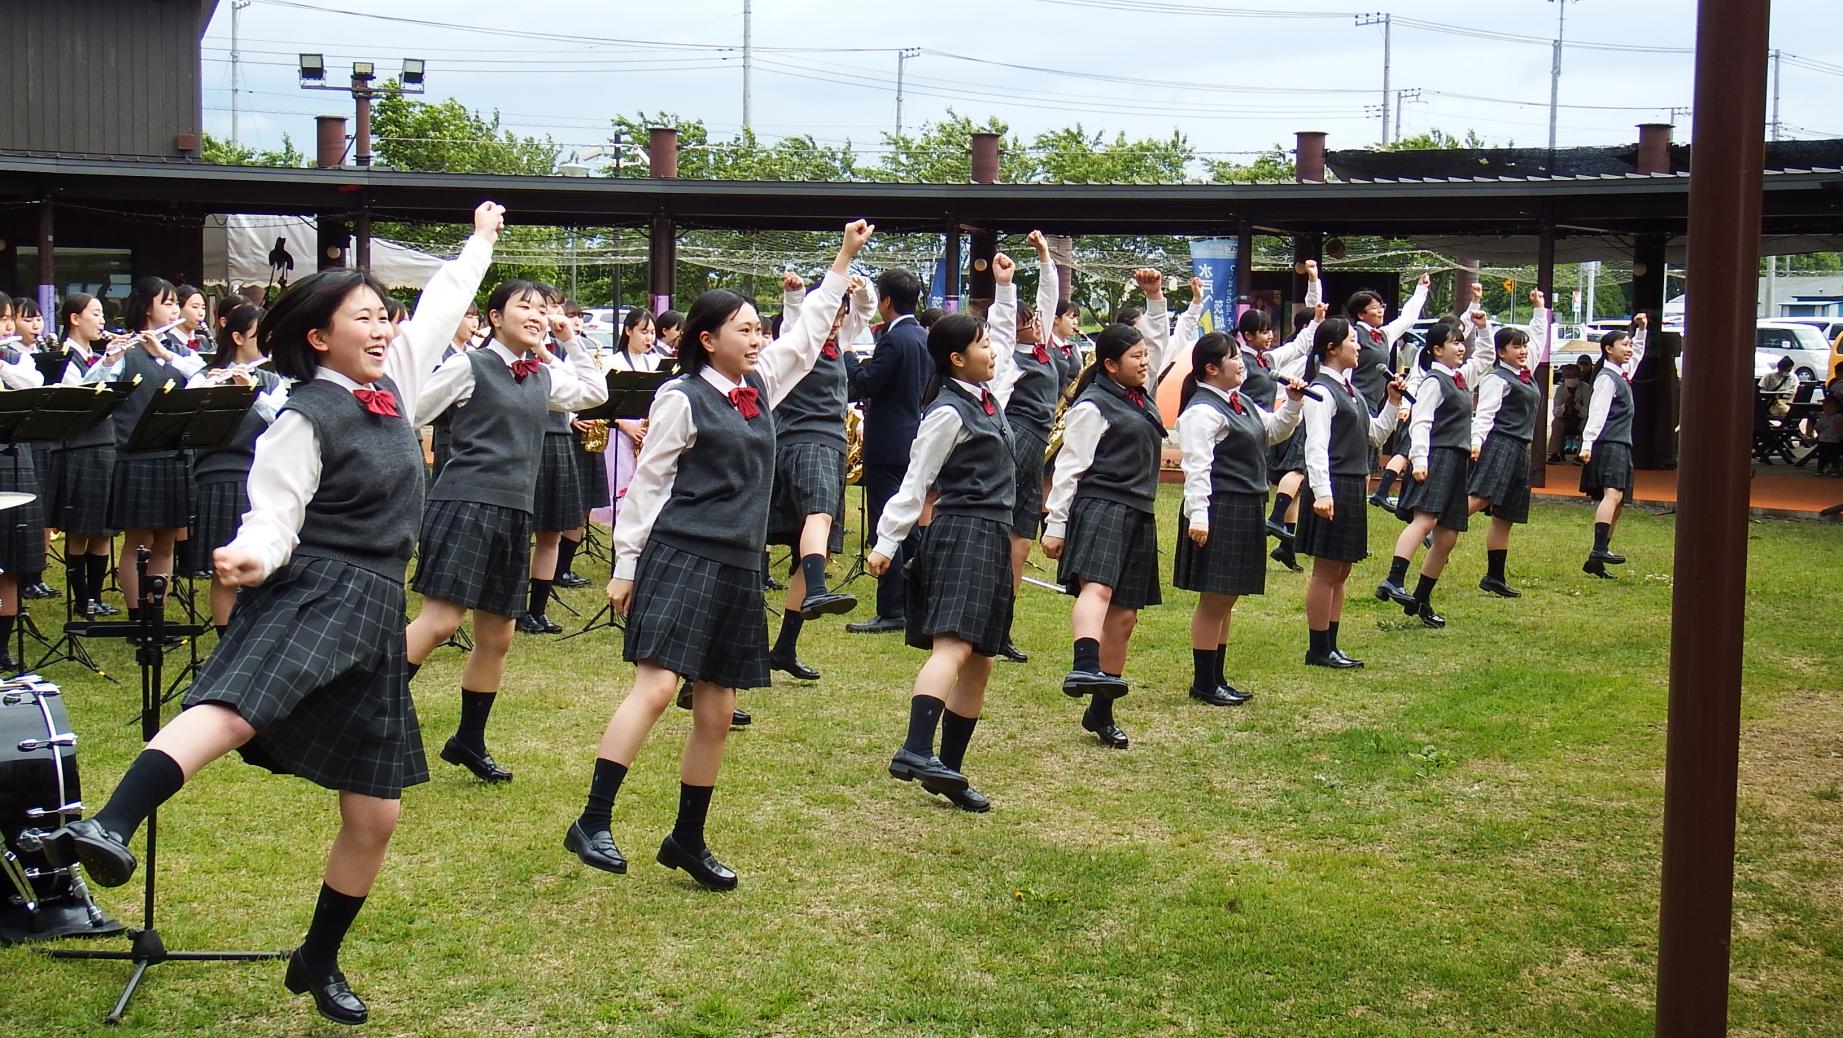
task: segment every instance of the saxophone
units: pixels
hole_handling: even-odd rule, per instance
[[[847,404],[845,418],[845,435],[847,440],[846,473],[846,485],[855,485],[861,482],[864,468],[862,457],[863,448],[862,419],[857,410]]]
[[[1096,362],[1091,359],[1076,379],[1072,380],[1067,390],[1059,394],[1059,399],[1044,456],[1044,463],[1046,467],[1050,466],[1063,444],[1066,413],[1075,395],[1075,387],[1081,383],[1081,379]]]
[[[606,420],[585,420],[581,424],[587,427],[579,432],[583,447],[586,452],[598,454],[606,451],[610,438],[610,422]]]

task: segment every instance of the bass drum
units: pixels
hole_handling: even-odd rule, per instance
[[[119,932],[123,927],[96,910],[78,869],[50,859],[31,833],[51,830],[81,816],[81,796],[75,739],[61,694],[54,684],[30,676],[0,684],[0,833],[5,845],[0,851],[0,941],[10,942],[57,936]]]

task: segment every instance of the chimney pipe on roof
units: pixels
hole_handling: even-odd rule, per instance
[[[1667,123],[1638,123],[1639,139],[1635,164],[1636,172],[1643,174],[1674,172],[1671,154],[1672,125]]]
[[[1296,180],[1301,183],[1325,183],[1325,153],[1326,133],[1322,131],[1301,131],[1296,133]]]

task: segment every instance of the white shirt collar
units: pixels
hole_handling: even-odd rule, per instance
[[[509,366],[521,358],[498,341],[494,341],[485,347],[488,352],[492,352]]]
[[[1319,368],[1319,371],[1331,374],[1337,381],[1346,386],[1353,386],[1352,377],[1355,370],[1354,368],[1350,368],[1340,371],[1334,368],[1327,366]]]
[[[1232,402],[1235,396],[1240,394],[1241,387],[1226,390],[1207,382],[1199,380],[1197,384],[1200,388],[1210,390],[1225,400]]]
[[[316,367],[314,379],[330,381],[349,391],[366,388],[342,373],[323,365]]]
[[[913,313],[906,313],[899,315],[890,321],[885,327],[886,332],[892,329],[901,323],[906,320],[913,321],[918,320]]]
[[[951,380],[971,396],[976,401],[984,399],[987,392],[986,387],[980,384],[967,382],[957,378]]]
[[[1455,376],[1459,373],[1457,369],[1437,360],[1432,362],[1431,367],[1450,376]]]
[[[710,385],[726,397],[734,390],[741,387],[742,383],[732,381],[725,376],[712,365],[707,363],[700,370],[700,376]]]

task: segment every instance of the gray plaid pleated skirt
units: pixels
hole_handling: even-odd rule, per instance
[[[298,555],[262,585],[240,591],[223,639],[201,669],[184,702],[187,707],[213,702],[235,710],[257,733],[240,751],[247,761],[278,773],[298,775],[325,788],[396,800],[405,787],[428,781],[428,771],[416,714],[409,692],[405,650],[405,597],[401,581],[347,563]]]
[[[1019,426],[1012,426],[1012,444],[1016,481],[1012,534],[1030,540],[1036,540],[1042,528],[1044,516],[1044,492],[1046,440]]]
[[[51,452],[52,466],[43,483],[48,489],[47,524],[69,534],[87,537],[109,537],[121,532],[109,523],[110,503],[117,452],[112,444],[62,449]]]
[[[1009,633],[1014,605],[1010,564],[1010,528],[1001,522],[965,515],[937,514],[931,524],[921,531],[921,545],[914,558],[907,562],[905,640],[912,648],[931,649],[936,635],[954,635],[970,643],[977,654],[997,656]]]
[[[1415,481],[1410,473],[1406,485],[1397,500],[1396,515],[1405,522],[1411,520],[1417,511],[1436,515],[1439,526],[1462,532],[1468,529],[1468,491],[1471,463],[1468,448],[1432,447],[1429,452],[1427,480]]]
[[[0,568],[17,578],[42,573],[45,567],[45,508],[31,450],[16,446],[13,453],[0,453],[0,490],[34,495],[26,504],[0,512]]]
[[[1058,570],[1058,580],[1070,594],[1079,594],[1081,583],[1094,582],[1113,588],[1112,605],[1133,610],[1162,603],[1159,573],[1155,515],[1124,504],[1096,498],[1076,498],[1068,522],[1066,542]]]
[[[1234,596],[1264,594],[1267,565],[1264,494],[1218,492],[1211,497],[1208,510],[1209,536],[1206,545],[1199,547],[1188,537],[1189,521],[1180,516],[1175,551],[1173,586],[1187,590]]]
[[[557,532],[576,529],[583,525],[585,511],[574,447],[577,438],[574,433],[546,432],[543,437],[533,510],[531,516],[531,529],[538,532]]]
[[[182,453],[170,456],[146,456],[118,457],[113,472],[113,483],[109,498],[109,526],[123,530],[169,530],[189,527],[193,510],[193,485],[188,457]]]
[[[206,570],[211,567],[211,552],[230,543],[240,528],[242,517],[251,508],[244,480],[222,479],[200,484],[198,488],[198,509],[191,541],[195,545],[196,558]]]
[[[444,500],[428,502],[419,539],[417,571],[411,587],[419,594],[498,616],[515,616],[522,612],[529,578],[532,525],[530,512],[477,502]]]
[[[843,548],[845,464],[846,456],[843,450],[819,443],[801,442],[777,445],[766,544],[796,547],[807,516],[829,514],[833,520],[827,549],[829,554],[840,552]]]
[[[632,604],[627,619],[623,657],[629,663],[649,662],[681,676],[727,688],[757,688],[771,685],[766,617],[760,568],[731,566],[682,551],[653,538],[642,551],[637,566]]]
[[[1363,560],[1369,555],[1367,535],[1368,485],[1366,476],[1332,474],[1333,519],[1322,519],[1313,508],[1314,489],[1304,486],[1296,529],[1295,548],[1297,553],[1331,561],[1354,562]]]
[[[1494,431],[1487,436],[1481,450],[1479,460],[1473,465],[1468,486],[1468,494],[1490,501],[1491,517],[1514,523],[1528,523],[1531,495],[1529,476],[1529,444]]]
[[[579,435],[572,435],[572,451],[576,465],[579,485],[585,510],[608,508],[611,504],[612,496],[607,473],[605,453],[591,453],[584,448]],[[611,436],[609,443],[610,450],[620,445]]]
[[[1584,466],[1580,479],[1580,491],[1596,501],[1609,489],[1619,490],[1627,499],[1631,496],[1635,483],[1635,472],[1629,444],[1601,442],[1594,445],[1592,459]]]

